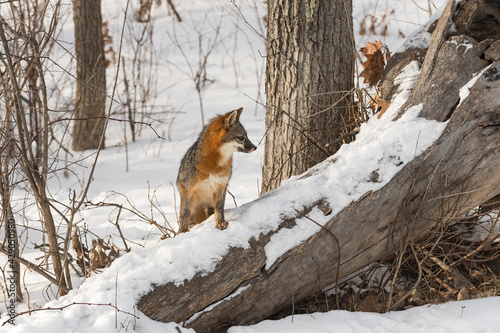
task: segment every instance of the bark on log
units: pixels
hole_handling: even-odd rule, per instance
[[[179,287],[172,283],[156,287],[139,301],[138,308],[149,317],[159,321],[184,323],[198,332],[218,332],[232,325],[245,325],[257,322],[335,282],[337,277],[343,277],[398,250],[404,241],[428,236],[463,213],[500,193],[500,62],[498,58],[498,41],[490,40],[476,41],[470,36],[450,36],[443,29],[431,37],[431,46],[426,57],[432,57],[422,70],[427,79],[415,87],[409,102],[401,108],[403,112],[413,105],[424,103],[423,115],[429,119],[448,120],[447,126],[439,139],[426,151],[409,163],[382,188],[375,192],[369,192],[331,218],[324,228],[301,245],[285,253],[270,269],[265,268],[266,259],[264,249],[270,238],[270,233],[252,241],[248,249],[233,248],[211,273],[203,276],[199,274]],[[436,29],[447,26],[456,4],[451,3],[448,13],[443,16]],[[462,88],[476,73],[482,73],[471,87],[468,96]],[[287,227],[294,220],[285,220],[280,227]],[[307,208],[297,219],[308,214]]]

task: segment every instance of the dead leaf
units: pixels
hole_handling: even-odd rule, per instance
[[[371,86],[376,86],[381,79],[386,63],[390,57],[390,53],[387,46],[383,45],[380,41],[376,41],[373,43],[368,41],[366,46],[360,49],[360,50],[367,59],[363,64],[363,70],[360,75],[360,76],[364,78],[364,83],[367,83]]]
[[[77,262],[78,266],[82,269],[82,272],[85,272],[85,259],[89,260],[88,251],[82,243],[81,243],[77,233],[77,229],[74,229],[73,233],[71,238],[72,242],[73,249],[76,254]]]
[[[380,119],[390,105],[390,102],[387,101],[382,99],[378,99],[376,106],[376,110],[380,112],[379,113],[377,117],[377,119]]]
[[[456,299],[458,301],[462,300],[466,300],[470,299],[470,294],[468,288],[464,287],[459,291],[459,292]]]
[[[379,112],[377,119],[380,119],[390,105],[390,101],[387,101],[383,99],[379,98],[380,92],[380,88],[379,88],[376,95],[372,98],[370,100],[368,107],[372,110],[373,114]]]
[[[367,295],[356,307],[356,311],[359,312],[382,312],[384,307],[384,304],[380,303],[375,295]]]
[[[420,306],[421,305],[425,304],[426,302],[425,298],[423,298],[420,292],[416,289],[413,289],[408,299],[408,302],[414,305]]]
[[[104,240],[99,238],[92,240],[92,246],[90,258],[89,276],[92,271],[108,267],[120,254],[112,247],[104,243]],[[108,253],[105,252],[108,251]]]

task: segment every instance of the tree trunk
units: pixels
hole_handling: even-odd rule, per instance
[[[315,1],[303,0],[269,0],[268,5],[268,22],[266,84],[267,107],[266,112],[266,139],[262,177],[262,192],[266,192],[279,186],[282,180],[301,173],[316,164],[322,161],[336,151],[326,148],[328,144],[342,135],[344,130],[350,126],[344,122],[349,118],[350,92],[353,86],[353,72],[354,48],[352,36],[352,0]]]
[[[105,60],[103,35],[102,31],[101,0],[73,0],[77,67],[77,85],[72,148],[78,151],[89,149],[97,149],[104,134],[106,93]]]
[[[178,286],[172,283],[156,286],[138,302],[138,308],[149,317],[159,321],[184,323],[198,332],[217,332],[230,326],[253,324],[300,300],[321,290],[342,278],[400,249],[406,242],[432,236],[444,226],[472,208],[480,205],[500,193],[500,40],[486,40],[478,42],[461,30],[454,31],[455,36],[450,36],[452,15],[460,11],[451,0],[433,33],[427,55],[432,62],[424,61],[421,72],[427,77],[427,84],[412,92],[409,101],[424,105],[421,115],[438,121],[448,120],[446,127],[437,141],[424,152],[406,165],[382,188],[374,192],[370,191],[329,219],[322,229],[303,243],[282,255],[271,267],[266,267],[265,247],[274,231],[251,241],[248,249],[234,248],[219,262],[213,272],[200,274]],[[284,219],[279,228],[288,228],[314,208],[308,207],[294,217]],[[442,77],[449,74],[450,68],[460,68],[463,73],[451,83],[441,82]],[[405,68],[391,62],[389,69],[399,73]],[[414,105],[410,102],[402,107],[400,115]],[[406,62],[403,56],[392,58],[398,61]],[[258,200],[274,200],[272,195]],[[301,177],[307,177],[314,173],[314,169]],[[407,52],[407,57],[413,57],[412,52]],[[391,75],[386,75],[386,80],[392,80]],[[470,81],[478,74],[477,81]],[[458,100],[447,96],[458,96]],[[321,206],[321,200],[314,205]]]

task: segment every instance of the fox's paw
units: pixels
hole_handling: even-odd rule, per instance
[[[189,231],[190,227],[186,226],[188,225],[183,225],[181,224],[178,230],[177,234],[184,233]]]
[[[227,228],[228,224],[228,222],[224,221],[220,222],[217,222],[216,224],[216,228],[220,230],[223,230]]]

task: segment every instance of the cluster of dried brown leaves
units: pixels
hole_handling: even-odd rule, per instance
[[[139,0],[139,7],[136,12],[135,15],[137,17],[135,17],[138,22],[146,22],[150,20],[151,12],[152,7],[154,2],[156,6],[160,6],[161,4],[161,0]]]
[[[372,42],[367,42],[366,46],[361,48],[360,51],[367,60],[363,64],[363,70],[360,75],[360,76],[364,78],[364,83],[367,83],[371,86],[376,86],[380,81],[382,77],[383,72],[387,62],[390,58],[391,54],[386,46],[379,41]]]
[[[108,67],[117,63],[117,55],[113,47],[113,39],[109,30],[109,22],[103,22],[103,24],[102,28],[105,53],[105,63],[106,67]]]
[[[76,254],[76,262],[82,271],[82,275],[86,276],[90,276],[92,272],[97,272],[98,269],[102,269],[108,267],[119,255],[119,250],[113,245],[109,245],[105,244],[103,239],[92,239],[92,248],[89,250],[83,245],[78,234],[77,229],[75,229],[71,237],[73,249]]]
[[[366,59],[366,61],[362,63],[363,67],[363,71],[359,74],[364,79],[363,83],[367,83],[371,87],[376,87],[380,82],[382,78],[384,70],[391,55],[391,53],[387,47],[379,41],[375,40],[375,42],[367,42],[366,46],[361,48],[360,51]],[[377,90],[377,94],[372,98],[371,98],[368,106],[372,111],[374,113],[379,112],[378,118],[380,118],[391,103],[384,100],[379,97],[381,91]]]

